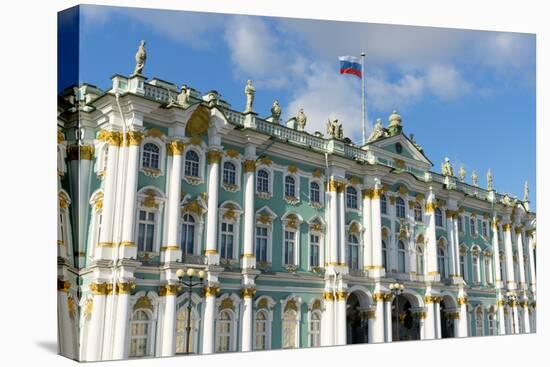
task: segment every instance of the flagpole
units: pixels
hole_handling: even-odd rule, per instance
[[[361,72],[362,94],[362,145],[366,145],[366,113],[365,92],[365,73],[364,69],[365,59],[365,52],[361,52]]]

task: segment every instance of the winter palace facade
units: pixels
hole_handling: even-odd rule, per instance
[[[60,353],[71,358],[88,361],[186,354],[258,350],[535,332],[536,324],[536,215],[530,211],[527,190],[522,200],[496,191],[490,182],[489,189],[478,187],[476,173],[469,184],[462,169],[456,177],[448,161],[437,174],[415,138],[404,135],[402,119],[394,110],[385,128],[378,122],[367,143],[359,147],[343,137],[341,123],[329,120],[327,134],[309,133],[304,129],[307,119],[304,110],[283,124],[279,105],[275,102],[270,116],[263,118],[253,111],[253,84],[247,84],[245,113],[236,111],[214,91],[204,93],[158,79],[147,79],[139,72],[129,76],[113,75],[111,88],[105,92],[90,84],[68,89],[58,97],[58,309]],[[204,271],[204,280],[178,276],[179,269]],[[188,287],[190,279],[199,286]]]

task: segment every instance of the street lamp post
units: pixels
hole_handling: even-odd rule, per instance
[[[506,299],[508,303],[511,308],[512,325],[513,327],[512,333],[515,334],[515,324],[514,307],[517,302],[518,298],[517,295],[512,292],[507,292],[506,295]]]
[[[402,294],[404,289],[404,285],[399,283],[391,283],[389,287],[391,292],[395,298],[396,303],[395,308],[396,306],[396,325],[397,341],[401,340],[400,339],[399,332],[399,295],[401,295]]]
[[[185,354],[189,354],[190,348],[191,319],[191,315],[192,307],[191,303],[192,289],[197,286],[202,286],[205,275],[205,273],[202,269],[198,272],[199,282],[193,282],[193,278],[196,273],[195,269],[190,268],[185,271],[182,269],[178,269],[176,273],[179,280],[182,285],[187,287],[188,296],[187,314],[185,332],[186,330],[186,337]],[[183,280],[186,275],[189,279],[187,282]]]

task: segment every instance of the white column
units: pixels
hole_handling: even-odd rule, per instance
[[[376,307],[375,314],[373,319],[372,331],[373,329],[373,342],[377,343],[387,341],[385,337],[385,324],[386,322],[384,309],[385,305],[384,300],[384,295],[380,293],[375,293],[373,297],[374,302],[376,302],[375,307]],[[369,331],[371,327],[371,324],[369,324]]]
[[[450,317],[451,315],[453,321],[454,337],[462,337],[459,335],[460,325],[460,311],[455,311],[450,314]]]
[[[498,326],[498,334],[500,335],[504,335],[507,333],[507,329],[506,320],[504,309],[505,302],[502,296],[502,292],[501,294],[500,290],[497,296],[497,304]]]
[[[374,328],[376,315],[376,310],[370,310],[368,311],[367,312],[367,319],[368,327],[367,342],[370,343],[375,343],[377,342],[375,338],[375,332]]]
[[[389,342],[393,341],[392,334],[392,296],[388,294],[389,295],[384,295],[385,321],[385,342]]]
[[[504,238],[504,242],[506,257],[506,270],[507,284],[507,288],[511,290],[516,290],[515,281],[514,271],[513,256],[512,242],[511,233],[511,225],[512,224],[508,223],[503,224]]]
[[[253,296],[255,293],[255,288],[244,288],[240,290],[243,299],[242,322],[241,333],[242,331],[241,344],[241,350],[244,352],[253,350],[253,325],[254,321],[253,312]]]
[[[77,357],[74,354],[73,341],[74,343],[72,332],[71,319],[68,306],[68,292],[70,287],[70,283],[61,281],[58,280],[58,290],[57,294],[58,296],[57,300],[58,304],[58,329],[60,333],[58,343],[60,354],[66,357],[71,358]]]
[[[397,252],[398,244],[398,240],[395,229],[396,212],[395,203],[395,196],[388,196],[387,207],[390,220],[390,228],[389,243],[387,244],[388,248],[387,250],[389,254],[388,265],[389,271],[397,271],[398,265]]]
[[[77,247],[78,245],[77,253],[83,252],[86,241],[86,237],[88,220],[90,192],[91,176],[91,171],[93,162],[94,148],[92,145],[79,145],[78,164],[78,180],[76,180],[78,185],[78,202],[77,206],[78,210],[78,214],[77,227],[78,231],[77,240]]]
[[[119,156],[120,135],[116,132],[106,132],[109,146],[108,149],[107,166],[104,181],[104,195],[103,199],[101,231],[98,246],[95,252],[96,259],[110,259],[112,255],[112,248],[114,247],[113,230],[113,226],[115,219],[116,194],[118,190],[117,185],[117,176]]]
[[[336,341],[335,345],[345,345],[347,341],[346,324],[346,292],[340,291],[336,293],[336,300],[335,304],[336,310],[336,318],[337,318],[336,322],[337,328],[336,333]]]
[[[434,309],[435,321],[434,319],[435,325],[435,338],[437,339],[441,339],[441,321],[440,316],[441,318],[440,311],[440,299],[436,299],[434,303]]]
[[[222,154],[219,150],[211,150],[207,152],[208,170],[208,188],[207,199],[208,205],[206,229],[206,250],[205,254],[207,259],[207,264],[215,265],[219,264],[220,255],[219,255],[217,247],[218,239],[217,240],[218,208],[219,184],[219,167]]]
[[[133,284],[129,282],[124,283],[118,283],[116,293],[117,303],[117,307],[115,323],[115,333],[113,343],[113,359],[124,359],[128,357],[128,343],[129,345],[128,336],[129,312],[129,304],[130,295]]]
[[[512,304],[511,310],[513,311],[513,326],[514,330],[513,333],[515,334],[519,334],[520,332],[519,316],[518,307],[518,303],[517,301],[513,301]]]
[[[160,296],[164,296],[164,306],[162,334],[161,355],[163,357],[175,355],[175,331],[176,309],[176,301],[178,284],[167,284],[162,287]]]
[[[372,239],[372,233],[371,210],[372,212],[371,203],[371,190],[363,189],[362,192],[362,226],[366,229],[363,234],[364,248],[363,256],[364,270],[371,272],[373,263],[372,260],[372,252],[373,248]],[[371,321],[369,317],[369,326]],[[369,335],[370,333],[370,326],[369,328]]]
[[[461,273],[460,262],[460,240],[459,236],[458,219],[459,212],[457,212],[455,217],[453,219],[453,224],[454,232],[453,230],[454,240],[454,244],[453,242],[455,256],[454,261],[455,273],[459,276],[464,277],[464,274]]]
[[[456,216],[456,212],[447,209],[446,215],[447,225],[447,234],[448,242],[447,247],[448,261],[449,271],[449,275],[457,275],[456,268],[455,269],[456,263],[455,259],[457,255],[455,252],[455,247],[454,224],[454,219]]]
[[[427,273],[428,277],[437,280],[439,279],[437,265],[437,246],[436,229],[435,218],[436,200],[435,195],[431,189],[427,195],[427,202],[425,208],[425,219],[427,243],[425,257]]]
[[[500,253],[498,235],[498,223],[495,217],[491,224],[492,229],[492,233],[493,259],[494,266],[495,286],[497,289],[502,288],[503,284],[503,280],[501,278],[501,274],[500,270],[502,265],[500,263]]]
[[[103,336],[105,316],[105,307],[107,291],[107,283],[96,284],[98,283],[92,283],[90,287],[93,294],[93,305],[91,318],[89,322],[89,326],[87,340],[85,361],[96,361],[101,359],[102,354]]]
[[[524,301],[520,303],[520,305],[523,309],[523,322],[524,328],[523,332],[526,333],[531,333],[530,322],[529,314],[529,310],[528,306],[529,304],[527,299],[524,300]]]
[[[205,288],[204,310],[203,321],[203,331],[202,333],[203,339],[202,354],[209,354],[214,353],[215,343],[215,329],[216,307],[216,297],[217,287],[209,286]]]
[[[337,194],[337,190],[338,182],[331,178],[328,185],[328,198],[327,202],[329,213],[329,221],[328,225],[329,229],[329,244],[330,254],[329,265],[338,265],[338,217]]]
[[[425,330],[425,335],[426,339],[432,339],[436,338],[435,321],[435,310],[433,301],[431,300],[432,296],[425,296],[426,309]]]
[[[331,346],[335,345],[334,338],[334,332],[335,334],[334,325],[334,299],[332,291],[326,289],[323,294],[325,308],[322,315],[322,346]]]
[[[345,217],[346,213],[345,200],[345,184],[341,182],[338,187],[338,206],[339,208],[338,213],[338,217],[339,247],[339,261],[341,265],[346,263],[346,238]],[[346,264],[348,266],[351,264]]]
[[[128,156],[126,178],[126,184],[123,195],[124,199],[122,233],[120,248],[119,258],[136,258],[137,250],[134,237],[135,235],[135,226],[134,228],[136,208],[139,159],[139,152],[142,135],[140,132],[130,131],[128,134],[128,147],[123,149],[128,149]]]
[[[167,144],[168,155],[171,156],[171,165],[169,177],[168,188],[166,224],[166,242],[161,250],[163,250],[161,256],[164,262],[172,262],[181,261],[182,250],[178,241],[178,237],[180,217],[179,206],[180,208],[180,197],[182,161],[182,157],[184,146],[181,141],[175,140]]]
[[[243,183],[244,195],[244,224],[243,243],[244,253],[242,257],[242,268],[255,268],[256,264],[256,261],[254,249],[254,235],[255,211],[254,204],[255,182],[254,176],[255,172],[255,146],[248,146],[245,148],[246,152],[246,159],[243,165],[244,177]]]
[[[523,239],[521,227],[515,227],[515,235],[517,251],[518,255],[519,275],[519,288],[525,290],[527,289],[526,284],[524,254]]]
[[[375,186],[372,192],[371,205],[371,227],[367,228],[367,232],[370,232],[372,236],[372,272],[369,272],[369,276],[377,278],[383,277],[388,269],[383,269],[382,252],[381,218],[380,197],[382,190],[379,186]]]
[[[529,279],[531,291],[536,297],[536,278],[535,263],[535,259],[534,255],[535,251],[533,238],[533,234],[532,230],[526,231],[527,247],[528,258],[529,268],[530,279]]]
[[[458,301],[460,311],[459,312],[459,319],[458,336],[461,337],[465,337],[469,336],[468,333],[468,321],[467,304],[467,300],[466,296],[462,295],[463,296],[459,296]]]

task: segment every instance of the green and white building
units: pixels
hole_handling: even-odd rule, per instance
[[[86,83],[60,94],[58,114],[58,311],[60,354],[76,359],[90,361],[152,356],[172,356],[186,352],[187,328],[189,323],[189,350],[192,354],[385,342],[401,340],[525,333],[535,332],[536,282],[535,278],[536,216],[529,209],[528,194],[521,200],[492,188],[479,188],[476,182],[467,183],[463,170],[455,177],[448,162],[438,174],[420,145],[403,133],[403,120],[394,110],[386,128],[378,124],[367,144],[360,147],[343,138],[338,121],[329,121],[328,134],[306,132],[305,112],[286,122],[279,121],[281,111],[274,107],[271,117],[253,109],[249,98],[246,113],[236,111],[214,91],[204,93],[137,73],[131,76],[113,75],[111,89],[104,91]],[[188,293],[175,272],[192,268],[206,272],[205,282]],[[393,295],[390,284],[403,284],[402,294]]]

